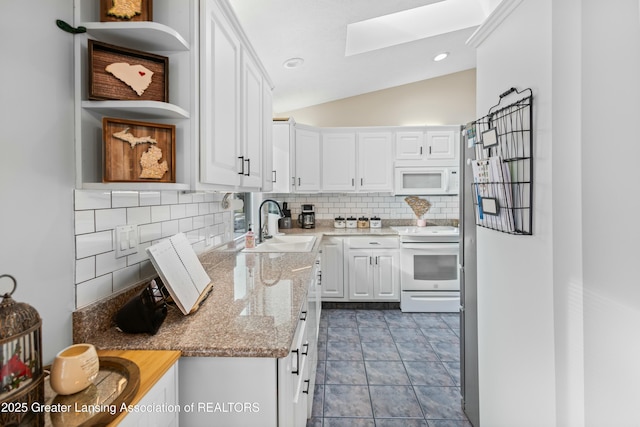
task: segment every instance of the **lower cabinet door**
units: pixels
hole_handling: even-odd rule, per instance
[[[135,406],[140,411],[133,411],[129,412],[119,425],[123,427],[136,426],[175,427],[179,426],[179,418],[180,410],[170,410],[179,406],[178,395],[178,363],[177,361]],[[168,409],[165,411],[153,410],[159,406]]]
[[[373,299],[373,267],[372,269],[373,263],[370,251],[349,251],[348,276],[349,296],[351,300],[366,299]]]
[[[400,290],[398,268],[399,255],[396,253],[392,254],[376,254],[374,257],[375,261],[374,278],[374,293],[376,299],[399,299],[399,294]]]

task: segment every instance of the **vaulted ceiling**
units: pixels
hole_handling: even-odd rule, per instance
[[[502,0],[229,0],[248,37],[274,83],[274,110],[276,114],[335,100],[432,78],[475,67],[475,51],[464,43]],[[304,62],[295,68],[284,67],[285,62],[293,58],[302,58]],[[447,59],[437,62],[432,59],[441,52],[449,52]]]

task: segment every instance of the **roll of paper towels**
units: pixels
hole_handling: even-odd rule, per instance
[[[268,216],[268,233],[273,236],[277,235],[279,233],[278,226],[278,221],[280,217],[278,214],[269,213]]]
[[[239,199],[231,199],[227,201],[227,207],[223,206],[224,211],[225,210],[229,210],[233,211],[238,210],[243,208],[244,204],[243,200]]]

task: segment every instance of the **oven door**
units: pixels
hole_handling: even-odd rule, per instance
[[[459,243],[401,243],[401,291],[459,291],[460,287],[458,265]]]

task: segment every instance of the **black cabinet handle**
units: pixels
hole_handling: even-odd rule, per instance
[[[305,382],[307,386],[306,390],[303,390],[303,393],[307,394],[309,393],[310,385],[310,380],[306,380],[303,382]]]
[[[247,174],[246,172],[245,176],[250,176],[250,159],[246,159],[245,162],[247,162]]]
[[[308,356],[308,352],[309,344],[308,342],[303,345],[304,350],[301,354],[306,356],[307,354]]]
[[[302,311],[301,314],[301,316],[299,320],[304,321],[306,321],[307,317],[307,311]]]
[[[239,172],[237,173],[240,175],[244,175],[244,163],[245,161],[244,156],[240,156],[237,158],[241,160],[241,164],[242,170]]]
[[[299,350],[298,349],[294,350],[291,351],[296,353],[296,365],[295,370],[292,370],[292,374],[298,375],[300,374],[299,367],[300,362],[299,357]]]

